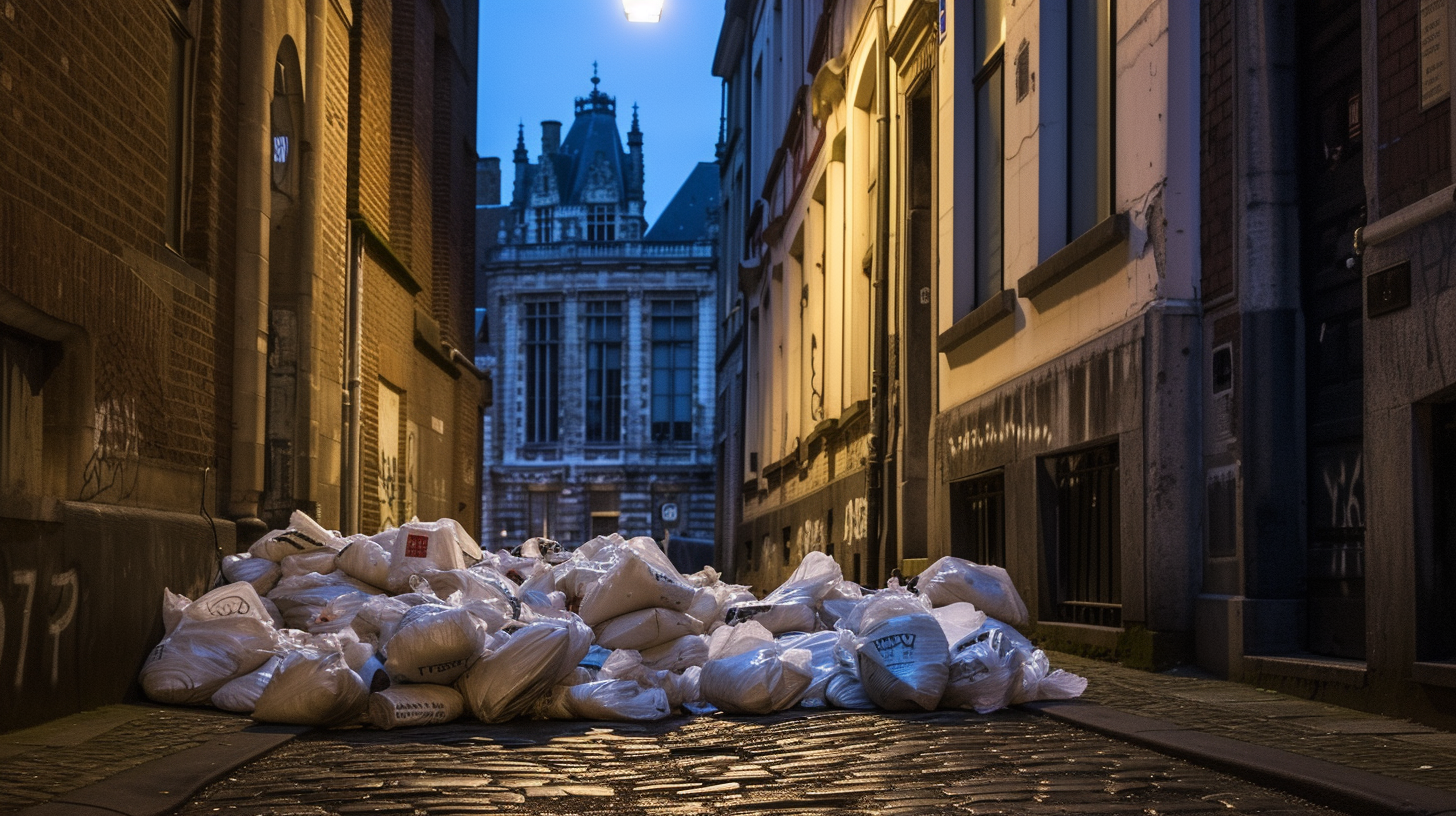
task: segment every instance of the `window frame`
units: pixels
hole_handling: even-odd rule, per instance
[[[651,438],[654,443],[690,443],[694,441],[693,424],[693,395],[697,368],[695,356],[697,349],[697,301],[693,299],[668,297],[652,300],[649,329],[651,362],[650,405],[649,415]],[[685,374],[685,390],[680,389],[680,374]],[[659,332],[662,326],[668,327],[665,332]],[[663,392],[664,378],[667,389]]]
[[[622,350],[625,333],[625,312],[622,300],[584,300],[582,313],[586,377],[584,385],[585,427],[585,441],[589,444],[618,444],[622,442],[622,373],[623,367]],[[615,367],[607,365],[614,350]],[[594,433],[594,413],[597,429]],[[610,326],[615,319],[615,330]]]
[[[562,302],[558,300],[533,300],[523,303],[522,330],[524,405],[523,441],[528,445],[550,445],[560,442],[560,370],[562,335]]]

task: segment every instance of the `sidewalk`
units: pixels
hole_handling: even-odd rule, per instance
[[[1051,664],[1087,676],[1090,684],[1082,700],[1026,705],[1031,711],[1234,774],[1353,813],[1456,814],[1456,733],[1294,698],[1245,685],[1183,675],[1153,674],[1055,652]],[[306,729],[254,725],[249,719],[213,710],[118,704],[0,737],[0,813],[150,816],[171,812],[208,784],[291,740]]]

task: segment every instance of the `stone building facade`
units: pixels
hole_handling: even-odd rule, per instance
[[[482,209],[479,217],[499,222],[498,245],[483,253],[482,274],[488,362],[501,389],[486,430],[489,471],[484,500],[486,535],[508,545],[543,534],[571,547],[597,534],[650,535],[662,541],[681,568],[695,570],[710,562],[714,527],[713,463],[717,177],[713,163],[699,164],[650,230],[643,216],[643,137],[635,110],[624,151],[616,119],[616,100],[600,90],[595,76],[591,93],[576,100],[574,121],[563,139],[560,122],[543,121],[539,159],[532,163],[521,133],[514,155],[514,179],[509,206]]]
[[[0,4],[0,492],[0,665],[10,691],[0,699],[0,731],[122,698],[161,631],[159,600],[163,586],[195,596],[212,582],[220,555],[242,548],[297,507],[346,532],[373,530],[411,515],[456,517],[475,529],[479,504],[477,428],[490,390],[461,350],[471,342],[477,5],[473,0],[257,0],[139,0],[94,6],[13,1]]]

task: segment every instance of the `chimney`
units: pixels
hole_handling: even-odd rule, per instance
[[[560,145],[561,122],[552,120],[541,121],[542,135],[542,155],[551,155],[556,153]]]
[[[477,166],[476,194],[476,206],[494,206],[500,204],[501,192],[501,176],[500,159],[497,157],[479,158]]]

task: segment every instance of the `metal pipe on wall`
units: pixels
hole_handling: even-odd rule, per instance
[[[341,483],[340,530],[347,535],[359,532],[361,509],[361,420],[362,336],[364,226],[355,219],[349,222],[348,297],[346,304],[346,379],[343,397],[343,412],[344,436],[341,460]]]
[[[871,390],[871,428],[869,440],[866,509],[872,551],[867,553],[868,583],[877,586],[883,581],[881,569],[885,552],[889,517],[885,475],[886,459],[885,443],[888,391],[888,307],[890,187],[890,99],[888,53],[888,12],[885,0],[878,2],[877,35],[878,162],[875,262],[873,285],[873,316]]]

